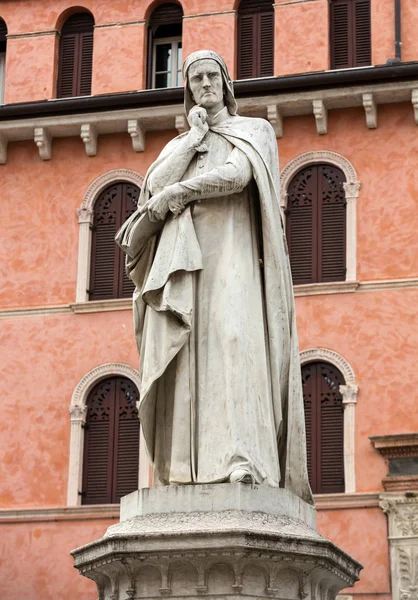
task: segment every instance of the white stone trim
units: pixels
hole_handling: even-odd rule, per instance
[[[300,352],[300,360],[302,365],[312,362],[327,362],[337,367],[344,377],[345,385],[341,385],[339,389],[343,399],[344,411],[344,467],[345,493],[353,493],[356,491],[355,472],[355,407],[357,403],[358,388],[353,369],[346,359],[334,351],[324,348],[314,348]]]
[[[360,186],[355,169],[349,160],[337,153],[330,151],[324,151],[313,151],[304,153],[291,160],[283,169],[281,175],[281,204],[283,209],[286,208],[288,196],[287,191],[290,183],[292,179],[302,168],[311,164],[326,163],[333,165],[341,169],[347,179],[343,185],[347,204],[346,213],[346,254],[347,264],[346,281],[356,281],[356,260],[357,240],[356,209],[357,199],[359,195]]]
[[[82,484],[83,445],[84,441],[83,427],[85,423],[87,410],[86,403],[89,392],[98,381],[110,376],[123,376],[129,378],[140,389],[140,372],[128,365],[121,363],[108,363],[96,367],[86,374],[78,383],[73,393],[69,410],[71,427],[70,440],[69,472],[67,494],[67,506],[77,506],[81,504],[81,498],[79,494]],[[149,466],[145,451],[141,427],[139,455],[139,487],[149,487]]]
[[[91,256],[91,227],[93,220],[94,203],[101,192],[109,185],[115,182],[122,181],[126,181],[137,185],[141,188],[144,180],[143,176],[131,170],[125,169],[115,169],[99,176],[91,183],[86,192],[81,206],[77,209],[77,213],[79,225],[78,265],[76,295],[76,303],[83,303],[89,301],[87,290],[89,285]]]

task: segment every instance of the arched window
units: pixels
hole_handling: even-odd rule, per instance
[[[4,100],[5,76],[6,53],[7,39],[7,27],[4,21],[0,18],[0,104],[3,104]]]
[[[133,295],[134,286],[125,273],[125,263],[124,254],[115,243],[114,239],[117,231],[129,216],[135,211],[140,193],[139,187],[134,184],[125,182],[119,182],[110,185],[104,189],[95,202],[92,238],[92,244],[89,295],[89,300],[100,300],[120,298],[127,298]]]
[[[238,9],[238,30],[237,75],[237,79],[243,79],[272,76],[274,73],[274,10],[272,0],[242,0]]]
[[[57,98],[82,96],[91,94],[94,17],[89,13],[75,13],[67,19],[62,27],[59,50],[58,84],[57,89]]]
[[[330,11],[330,39],[331,61],[331,69],[340,69],[345,68],[367,66],[371,64],[371,23],[370,0],[331,0]]]
[[[337,167],[325,164],[314,164],[304,168],[295,175],[289,184],[286,217],[286,230],[292,274],[294,284],[305,284],[323,282],[344,281],[346,277],[346,203],[344,187],[345,177],[343,172]]]
[[[148,32],[148,41],[147,88],[164,88],[181,86],[182,78],[181,70],[182,68],[182,25],[183,11],[181,6],[176,3],[165,3],[160,5],[153,11],[149,21]]]
[[[91,391],[87,400],[87,415],[85,429],[83,471],[82,504],[106,504],[119,503],[121,497],[134,491],[138,488],[139,453],[139,435],[140,427],[136,403],[139,399],[138,389],[132,381],[125,377],[109,377],[96,384]]]
[[[307,446],[308,471],[311,486],[313,493],[333,493],[344,492],[344,413],[343,400],[339,387],[345,383],[341,372],[333,365],[323,362],[307,363],[302,366],[302,376]]]

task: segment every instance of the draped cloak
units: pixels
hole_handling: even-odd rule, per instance
[[[261,254],[263,258],[263,287],[274,424],[277,442],[280,471],[280,486],[290,490],[309,503],[313,502],[307,474],[304,412],[292,282],[279,201],[279,170],[276,137],[270,124],[265,120],[230,115],[229,119],[209,127],[211,131],[226,139],[232,146],[240,149],[251,163],[254,179],[258,189]],[[116,241],[127,254],[127,272],[136,286],[133,299],[135,334],[140,355],[141,388],[140,392],[139,415],[149,455],[156,468],[171,457],[157,456],[159,452],[172,452],[156,445],[157,424],[161,417],[161,407],[157,400],[157,386],[168,370],[169,366],[193,335],[194,295],[194,275],[203,268],[202,254],[194,226],[191,204],[176,219],[169,214],[158,237],[154,236],[138,252],[129,246],[129,233],[140,217],[139,209],[128,219],[116,236]],[[139,202],[140,207],[150,199],[148,179],[158,165],[167,159],[176,160],[176,149],[187,132],[168,143],[146,175]],[[191,416],[191,438],[195,433],[193,429],[194,394],[187,389],[180,400]]]

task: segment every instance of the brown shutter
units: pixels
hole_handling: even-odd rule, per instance
[[[57,96],[60,98],[65,97],[71,97],[91,94],[92,65],[93,45],[93,34],[94,20],[91,14],[87,13],[77,13],[69,18],[64,24],[61,33],[59,56]]]
[[[237,75],[239,79],[273,76],[274,71],[274,10],[272,2],[267,0],[243,0],[240,4],[238,11]]]
[[[346,276],[346,205],[343,185],[345,178],[341,170],[330,165],[312,165],[300,171],[291,181],[288,191],[288,207],[286,211],[286,230],[293,281],[295,285],[321,282],[344,281]]]
[[[110,503],[112,490],[111,486],[112,482],[109,474],[112,468],[113,452],[113,433],[115,414],[115,379],[106,379],[95,386],[89,396],[87,403],[87,412],[84,447],[83,474],[83,483],[82,504],[91,504]]]
[[[136,185],[120,182],[107,187],[99,196],[94,207],[94,222],[93,226],[89,296],[89,300],[101,300],[133,296],[134,284],[126,277],[124,262],[124,254],[115,243],[114,237],[123,222],[135,211],[140,192]]]
[[[140,396],[136,387],[129,379],[122,377],[112,377],[98,383],[93,389],[88,398],[84,448],[82,504],[116,503],[120,502],[120,497],[137,489],[138,485],[139,445],[139,427],[138,412],[135,405]]]
[[[331,59],[331,69],[337,69],[371,65],[371,29],[370,0],[332,0],[330,10],[330,37]]]
[[[288,201],[286,213],[286,229],[292,275],[294,285],[312,283],[315,279],[317,268],[317,255],[316,251],[317,241],[317,217],[315,208],[317,191],[317,180],[315,166],[310,166],[299,172],[291,181],[288,192]]]
[[[370,0],[356,0],[355,5],[355,12],[354,16],[355,22],[355,32],[354,67],[367,66],[371,64],[371,23]]]
[[[319,226],[318,237],[318,282],[344,281],[346,277],[346,203],[343,185],[345,177],[341,170],[327,165],[322,165],[317,167],[318,181],[318,222]]]
[[[117,382],[117,400],[116,409],[118,412],[118,426],[115,432],[115,445],[117,448],[114,459],[114,473],[116,474],[113,480],[113,497],[115,502],[119,502],[121,497],[134,491],[138,488],[139,443],[139,428],[140,426],[136,404],[139,399],[138,391],[135,385],[129,380],[125,378],[119,378]]]
[[[344,419],[342,399],[338,386],[345,384],[341,373],[333,366],[326,363],[312,363],[302,367],[302,373],[307,439],[308,469],[313,493],[333,493],[344,492],[344,478],[343,429]]]

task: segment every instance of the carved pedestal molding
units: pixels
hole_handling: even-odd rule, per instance
[[[6,164],[7,160],[7,151],[8,141],[7,137],[1,134],[0,135],[0,164]]]
[[[97,152],[98,139],[98,135],[96,127],[91,124],[82,124],[81,129],[80,136],[85,145],[86,154],[91,157],[96,156]]]
[[[124,181],[135,184],[141,188],[143,184],[143,178],[139,173],[126,169],[115,169],[100,176],[91,183],[86,192],[81,206],[77,210],[77,214],[79,225],[78,269],[77,275],[76,298],[76,302],[82,303],[88,301],[89,297],[87,293],[89,287],[91,254],[91,225],[93,224],[94,204],[97,198],[104,189],[113,183],[120,181]]]
[[[50,160],[52,156],[52,139],[47,129],[42,127],[35,127],[34,132],[34,141],[38,149],[41,160]]]
[[[315,510],[287,490],[253,485],[229,484],[160,487],[136,492],[121,499],[121,522],[109,528],[104,537],[72,552],[76,567],[80,573],[96,582],[100,600],[118,600],[168,597],[179,599],[218,598],[274,598],[282,600],[334,600],[340,590],[352,586],[359,576],[361,565],[315,532]]]
[[[305,350],[300,353],[301,366],[302,365],[312,362],[322,361],[330,363],[340,370],[344,378],[345,384],[340,386],[339,390],[342,396],[344,408],[344,470],[345,492],[352,493],[356,491],[355,468],[355,408],[357,403],[358,387],[356,383],[354,372],[349,363],[339,354],[331,350],[323,348],[315,348],[313,349]]]
[[[315,117],[316,122],[317,132],[319,135],[323,135],[327,134],[327,109],[323,100],[313,100],[313,113]]]
[[[373,93],[364,93],[362,97],[362,101],[365,112],[367,126],[369,129],[373,129],[377,128],[377,109],[375,99]]]
[[[139,372],[131,366],[120,363],[108,363],[94,368],[79,381],[73,393],[69,409],[71,429],[70,434],[70,444],[69,473],[67,493],[67,506],[76,506],[82,503],[79,493],[81,490],[83,455],[84,433],[83,427],[85,423],[87,411],[86,401],[89,393],[96,383],[109,376],[123,376],[129,378],[139,389],[140,383]],[[139,463],[139,487],[145,487],[149,486],[149,463],[146,456],[142,430],[140,436]]]
[[[403,494],[383,493],[380,497],[380,506],[388,518],[392,588],[393,600],[418,600],[418,493],[407,492]]]
[[[145,134],[144,130],[141,125],[139,120],[134,119],[132,120],[128,120],[128,132],[132,139],[132,144],[134,151],[139,152],[144,151],[145,147]]]
[[[356,209],[357,201],[360,190],[360,182],[358,181],[356,172],[350,161],[338,153],[320,150],[305,153],[298,156],[291,160],[284,168],[281,173],[281,203],[282,209],[286,208],[288,195],[287,190],[292,179],[303,167],[313,164],[324,163],[331,164],[341,169],[345,175],[346,181],[343,185],[346,197],[347,206],[346,215],[346,253],[347,267],[346,281],[352,282],[356,281],[356,259],[357,237]]]
[[[283,120],[282,115],[277,105],[267,105],[267,118],[273,127],[277,138],[282,138],[283,134]]]

